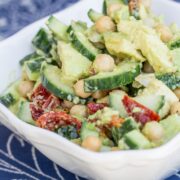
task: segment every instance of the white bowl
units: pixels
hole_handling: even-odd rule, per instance
[[[5,107],[0,104],[0,120],[3,124],[16,133],[30,142],[46,156],[64,168],[80,176],[93,179],[108,180],[132,180],[130,179],[139,180],[155,180],[163,178],[174,171],[180,164],[180,135],[178,135],[168,143],[158,148],[150,150],[138,150],[101,153],[96,153],[88,151],[76,145],[54,133],[27,124],[20,120]],[[18,62],[21,58],[32,51],[31,44],[32,38],[40,27],[44,26],[45,18],[29,26],[10,38],[0,43],[0,93],[6,88],[8,84],[16,79],[20,76],[20,68]],[[72,7],[56,14],[59,19],[67,23],[69,23],[71,19],[78,19],[88,21],[87,14],[88,9],[91,8],[101,10],[102,0],[83,0]],[[159,14],[164,13],[167,22],[175,21],[180,19],[180,5],[174,2],[170,2],[169,0],[159,0],[157,1],[153,0],[153,8],[155,12]]]

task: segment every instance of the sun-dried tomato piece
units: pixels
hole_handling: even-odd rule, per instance
[[[45,89],[42,85],[41,83],[34,91],[31,96],[31,100],[40,106],[42,106],[44,104],[51,94],[50,92]]]
[[[141,122],[143,124],[147,123],[149,121],[158,121],[160,120],[160,116],[155,112],[146,107],[141,104],[137,102],[131,98],[127,96],[124,96],[124,97],[122,101],[125,108],[129,116],[130,116],[134,117],[136,121]]]
[[[55,109],[59,106],[61,102],[59,98],[54,96],[43,87],[41,83],[35,90],[31,96],[32,103],[31,103],[30,107],[32,116],[34,120],[37,120],[43,113],[54,110]]]
[[[32,103],[30,105],[31,114],[33,119],[36,120],[44,113],[44,110],[41,108]]]
[[[73,125],[74,126],[78,129],[82,128],[81,127],[81,122],[77,119],[73,117],[65,112],[61,111],[62,112],[57,112],[51,111],[49,112],[48,112],[39,117],[37,121],[36,120],[36,125],[42,128],[47,129],[51,131],[54,131],[59,128],[63,126],[69,125]]]
[[[50,95],[47,100],[46,100],[42,106],[43,109],[50,110],[57,108],[60,104],[61,103],[60,99],[54,96],[55,95]]]
[[[108,105],[104,103],[94,103],[92,102],[87,104],[88,112],[89,114],[93,114],[97,112],[97,111],[102,109]]]

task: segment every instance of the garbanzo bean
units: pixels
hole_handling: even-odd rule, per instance
[[[107,91],[96,91],[96,92],[92,94],[92,97],[95,99],[99,99],[104,97],[108,94]]]
[[[158,141],[162,139],[164,135],[164,130],[162,126],[158,122],[154,121],[146,123],[145,128],[144,126],[142,133],[143,131],[143,133],[149,140],[154,141]]]
[[[96,151],[96,152],[100,150],[101,146],[101,140],[97,137],[93,136],[89,136],[85,138],[82,143],[82,147],[86,148],[87,149],[92,151]]]
[[[71,102],[66,100],[64,100],[62,104],[63,107],[65,108],[69,108],[69,109],[73,107],[71,106],[75,105]]]
[[[99,54],[96,58],[93,64],[94,70],[97,72],[109,72],[113,71],[114,67],[115,67],[115,63],[113,58],[109,55],[105,54]]]
[[[81,80],[77,81],[77,82],[74,86],[74,88],[76,95],[81,96],[79,97],[86,98],[88,97],[92,94],[90,93],[86,93],[84,90],[84,80]]]
[[[156,30],[160,35],[162,41],[166,43],[170,41],[172,39],[173,35],[168,26],[167,26],[160,24],[156,26]]]
[[[174,90],[174,92],[179,99],[180,99],[180,88],[178,88]]]
[[[33,90],[34,84],[32,81],[21,81],[18,87],[18,90],[21,96],[26,97],[27,97],[28,93],[29,93]]]
[[[85,117],[87,116],[87,107],[84,105],[75,105],[71,108],[70,113],[71,115]]]
[[[98,33],[112,32],[115,31],[116,27],[114,23],[110,17],[106,16],[104,16],[100,17],[97,21],[96,20],[95,27]]]
[[[171,107],[171,111],[170,109],[171,113],[172,114],[176,114],[176,113],[180,115],[180,102],[178,102],[174,103]]]

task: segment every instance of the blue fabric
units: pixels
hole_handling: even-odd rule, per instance
[[[49,160],[44,156],[36,149],[6,128],[0,124],[0,132],[1,136],[0,141],[0,179],[4,180],[17,179],[22,180],[26,179],[35,180],[39,179],[44,180],[52,179],[71,180],[84,180],[78,177],[58,166]],[[0,0],[0,38],[4,38],[9,36],[28,24],[46,15],[50,14],[54,12],[62,9],[73,3],[77,2],[79,0]],[[176,174],[166,180],[180,180],[180,173],[178,173],[178,170]]]

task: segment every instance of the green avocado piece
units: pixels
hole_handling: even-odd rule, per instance
[[[142,24],[142,22],[136,21],[121,21],[118,25],[118,31],[128,36],[129,40],[131,40],[135,45],[136,49],[139,49],[146,58],[153,68],[157,73],[166,73],[175,72],[176,70],[171,60],[171,55],[170,51],[167,46],[167,45],[162,42],[159,37],[154,30]]]
[[[71,44],[69,44],[62,42],[59,41],[58,44],[58,53],[62,63],[62,76],[66,78],[68,80],[76,81],[77,80],[81,77],[82,77],[88,74],[86,73],[89,72],[89,69],[91,65],[91,61],[90,61],[73,48]]]
[[[106,47],[110,54],[111,54],[120,58],[130,57],[138,61],[142,61],[141,62],[145,60],[143,56],[137,51],[133,43],[127,39],[124,35],[120,33],[109,32],[104,34],[104,38]]]

